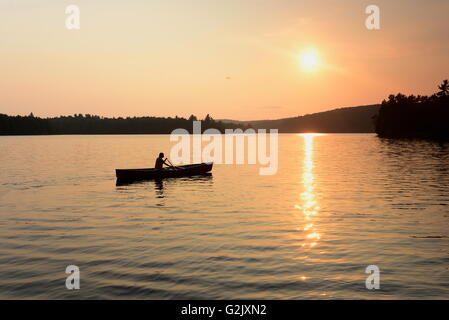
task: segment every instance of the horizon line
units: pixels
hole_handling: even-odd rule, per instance
[[[81,114],[81,115],[86,116],[86,115],[95,116],[102,118],[108,118],[112,119],[123,118],[143,118],[147,117],[160,118],[182,118],[187,119],[191,116],[186,117],[178,116],[179,115],[171,116],[143,115],[139,116],[134,115],[134,116],[129,115],[127,116],[105,116],[97,114],[85,113],[81,113],[63,114],[43,117],[36,115],[32,112],[26,115],[21,114],[17,114],[13,115],[0,112],[0,115],[4,115],[12,117],[18,116],[22,117],[26,117],[32,114],[34,117],[42,119],[49,119],[63,117],[69,117]],[[250,120],[240,120],[228,118],[213,118],[213,120],[218,121],[232,121],[245,123],[246,122],[271,121],[275,121],[294,118],[323,113],[341,109],[352,108],[365,107],[382,105],[379,103],[375,103],[371,104],[352,106],[343,106],[312,113],[307,113],[300,115],[283,117],[283,118],[268,119]],[[198,120],[203,120],[198,117],[197,116]]]

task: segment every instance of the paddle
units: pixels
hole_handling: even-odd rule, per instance
[[[166,162],[167,160],[170,165],[171,167],[172,168],[176,170],[179,170],[179,168],[175,167],[167,157],[165,160]]]

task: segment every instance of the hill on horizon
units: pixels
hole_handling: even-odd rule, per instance
[[[373,117],[377,115],[380,108],[380,103],[374,105],[370,105],[351,107],[344,107],[318,113],[308,114],[302,116],[272,120],[265,120],[245,121],[221,119],[219,121],[237,124],[247,124],[251,126],[255,129],[278,129],[280,133],[299,133],[310,132],[333,133],[374,133],[375,129]]]

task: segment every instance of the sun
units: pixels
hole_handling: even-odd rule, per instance
[[[304,52],[299,55],[299,60],[302,68],[306,71],[313,71],[317,69],[318,67],[319,62],[318,55],[315,51],[310,49]]]

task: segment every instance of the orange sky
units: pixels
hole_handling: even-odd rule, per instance
[[[68,1],[0,0],[0,113],[51,116],[86,113],[108,116],[188,116],[192,113],[202,118],[208,112],[214,117],[243,120],[280,118],[327,110],[337,107],[378,103],[390,93],[405,93],[428,94],[436,90],[436,85],[449,76],[449,27],[447,20],[449,1],[439,0],[344,0],[228,0],[224,1],[190,0],[150,0],[106,1],[78,0]],[[365,6],[377,4],[381,10],[381,30],[371,32],[365,28]],[[77,4],[81,11],[81,30],[65,29],[65,7],[70,4]],[[300,53],[312,47],[318,55],[319,63],[315,70],[307,71],[299,65]]]

